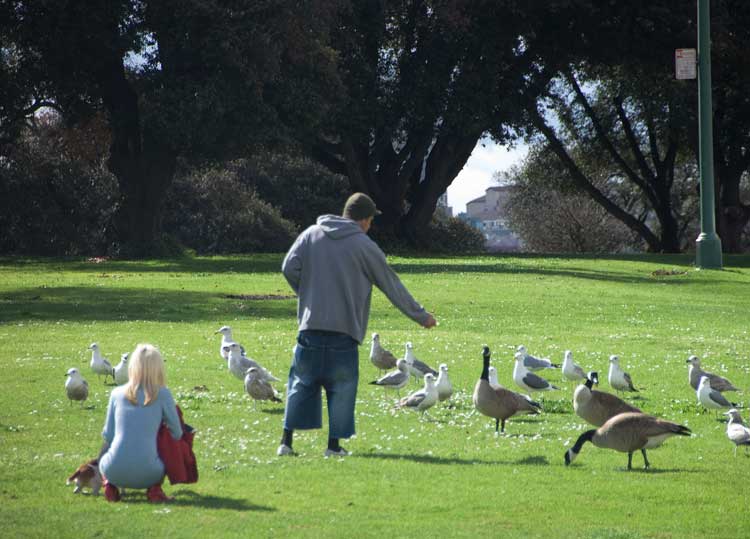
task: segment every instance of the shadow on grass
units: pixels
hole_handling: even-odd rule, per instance
[[[215,321],[238,315],[271,318],[288,318],[292,321],[296,316],[296,298],[276,301],[227,299],[221,292],[206,292],[163,290],[139,288],[118,288],[79,286],[81,287],[37,288],[24,288],[0,294],[2,305],[1,320],[7,322],[19,320],[87,320],[110,321],[146,320],[195,322],[200,320]]]
[[[464,459],[456,457],[438,457],[431,455],[421,455],[389,453],[359,453],[355,456],[359,458],[367,458],[389,460],[406,460],[415,462],[428,464],[449,465],[509,465],[513,466],[522,465],[546,466],[550,464],[545,456],[528,456],[516,461],[505,461],[474,459]]]
[[[167,493],[168,495],[175,496],[175,500],[164,504],[151,504],[147,499],[143,492],[127,493],[122,502],[130,504],[148,504],[157,507],[167,507],[180,506],[200,507],[208,509],[218,509],[238,511],[251,511],[274,512],[278,510],[273,507],[254,504],[245,499],[224,497],[220,496],[199,494],[191,490],[181,489]]]

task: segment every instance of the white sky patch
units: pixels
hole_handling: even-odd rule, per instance
[[[495,172],[506,170],[515,164],[519,164],[527,152],[526,146],[520,145],[511,150],[499,145],[487,138],[483,138],[477,144],[466,164],[460,173],[448,188],[448,204],[452,206],[454,215],[465,211],[467,202],[484,195],[486,189],[493,184],[493,176]]]

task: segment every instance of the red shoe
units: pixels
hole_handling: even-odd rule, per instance
[[[106,481],[104,491],[105,499],[110,502],[119,502],[121,499],[121,494],[116,486]]]
[[[157,484],[149,487],[146,494],[149,502],[155,503],[159,503],[168,502],[174,501],[174,497],[167,496],[162,489],[161,484]]]

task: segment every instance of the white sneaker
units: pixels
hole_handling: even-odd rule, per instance
[[[328,458],[329,457],[342,457],[349,456],[351,453],[342,447],[340,447],[339,450],[335,450],[327,449],[324,453],[324,457]]]
[[[277,449],[277,456],[282,456],[293,455],[294,453],[293,449],[285,444],[281,444]]]

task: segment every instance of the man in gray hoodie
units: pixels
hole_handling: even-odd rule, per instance
[[[362,343],[367,329],[373,284],[379,288],[393,304],[407,316],[428,329],[436,325],[434,317],[416,302],[387,263],[384,253],[367,235],[375,215],[380,214],[371,198],[362,193],[354,193],[346,202],[342,216],[324,215],[299,235],[282,262],[282,273],[298,296],[298,313],[299,331],[288,381],[283,434],[277,455],[292,454],[293,430],[298,429],[314,429],[322,427],[322,408],[321,387],[326,390],[329,419],[329,442],[324,456],[344,456],[349,454],[339,443],[340,438],[350,438],[354,433],[354,412],[359,372],[358,345]]]

